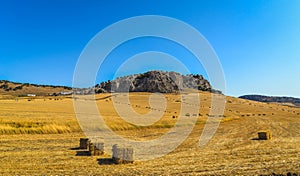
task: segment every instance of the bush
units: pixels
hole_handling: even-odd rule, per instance
[[[9,88],[8,87],[8,85],[6,84],[4,84],[0,86],[0,88],[5,89]]]
[[[24,87],[21,85],[22,86],[18,86],[14,88],[13,87],[13,91],[20,90]]]

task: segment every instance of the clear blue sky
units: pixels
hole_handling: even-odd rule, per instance
[[[295,96],[300,98],[300,84],[299,80],[300,70],[300,0],[235,0],[179,1],[167,0],[163,1],[155,0],[120,1],[108,0],[91,1],[65,0],[1,0],[0,5],[0,78],[20,82],[25,82],[43,84],[66,85],[71,86],[72,82],[74,69],[78,58],[82,50],[92,37],[109,25],[126,18],[141,15],[160,15],[172,17],[183,21],[193,26],[203,34],[213,47],[218,55],[224,70],[227,89],[226,94],[236,96],[253,93],[258,94]],[[146,38],[127,42],[110,55],[100,70],[97,81],[112,79],[115,71],[126,57],[131,57],[139,52],[152,51],[166,52],[175,56],[193,72],[206,75],[202,68],[195,64],[191,56],[173,43],[153,38]],[[127,73],[142,71],[149,69],[164,69],[149,63],[148,67],[135,67]],[[166,66],[165,71],[173,68]]]

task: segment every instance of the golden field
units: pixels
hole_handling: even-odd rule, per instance
[[[1,157],[0,175],[249,175],[272,174],[300,173],[300,108],[291,107],[274,104],[267,104],[230,97],[226,97],[227,101],[224,117],[216,133],[209,143],[203,147],[198,147],[199,139],[208,116],[210,105],[211,94],[206,92],[200,92],[200,112],[197,116],[197,123],[189,137],[177,148],[167,155],[153,160],[145,161],[137,161],[132,164],[122,165],[100,165],[97,160],[112,157],[106,154],[100,157],[92,156],[76,156],[76,150],[72,149],[78,147],[80,137],[84,137],[76,118],[73,105],[72,97],[53,97],[17,98],[2,96],[0,103],[0,143]],[[171,129],[177,120],[176,116],[180,113],[181,101],[180,96],[175,94],[164,94],[167,104],[167,108],[163,114],[162,118],[151,126],[142,127],[124,122],[114,108],[111,94],[98,94],[96,98],[99,110],[107,125],[118,134],[130,139],[141,140],[147,140],[157,138]],[[150,112],[148,100],[151,93],[130,93],[130,105],[137,113],[144,114]],[[274,139],[266,141],[254,140],[257,136],[257,132],[263,130],[271,130]]]

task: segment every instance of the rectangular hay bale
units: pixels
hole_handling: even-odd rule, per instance
[[[91,156],[99,156],[103,154],[104,154],[104,143],[94,143],[96,144],[90,143],[89,146],[89,152]]]
[[[88,150],[91,152],[94,151],[95,148],[93,143],[91,141],[88,146]]]
[[[104,152],[104,143],[100,142],[97,142],[94,144],[95,148],[96,149]]]
[[[89,138],[80,138],[80,142],[79,147],[81,149],[88,149],[89,142]]]
[[[261,140],[271,140],[272,136],[270,131],[261,131],[259,132],[258,133],[258,139]]]
[[[123,148],[117,147],[119,146],[115,144],[114,146],[113,144],[112,150],[113,154],[112,158],[114,163],[118,164],[122,164],[133,163],[133,148]]]

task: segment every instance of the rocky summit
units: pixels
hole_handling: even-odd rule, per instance
[[[149,92],[172,93],[176,93],[183,90],[188,89],[193,89],[205,91],[214,91],[212,87],[208,81],[204,79],[202,75],[196,74],[183,75],[179,73],[175,72],[154,71],[150,71],[142,74],[137,74],[118,78],[112,81],[103,82],[95,86],[96,93],[107,92]]]

